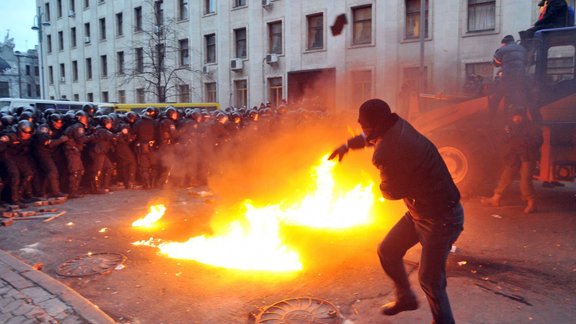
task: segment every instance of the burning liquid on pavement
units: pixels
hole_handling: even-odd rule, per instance
[[[133,222],[132,225],[134,227],[140,227],[149,228],[153,227],[156,222],[163,217],[167,207],[163,204],[158,204],[156,205],[152,205],[149,209],[149,213],[144,217]]]
[[[371,182],[365,185],[359,184],[350,190],[344,191],[339,188],[343,187],[334,180],[333,172],[336,162],[329,161],[324,156],[319,164],[311,169],[315,188],[295,201],[269,205],[262,207],[255,207],[252,201],[247,200],[242,204],[245,210],[243,215],[223,228],[216,228],[211,236],[204,235],[191,238],[185,242],[163,242],[153,239],[133,243],[133,244],[157,247],[161,253],[173,258],[188,259],[220,267],[243,270],[284,272],[301,270],[303,266],[297,252],[283,242],[280,233],[281,225],[304,226],[319,229],[343,229],[361,225],[368,225],[371,221],[371,210],[374,200]],[[147,215],[144,219],[153,219]]]

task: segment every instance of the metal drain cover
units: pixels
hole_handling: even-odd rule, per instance
[[[342,324],[342,317],[337,308],[330,302],[318,299],[305,297],[288,299],[276,303],[263,309],[261,313],[257,315],[255,323],[258,324]]]
[[[121,264],[128,258],[123,255],[116,253],[94,253],[76,257],[63,263],[56,269],[56,273],[61,276],[74,277],[90,276],[91,275],[108,273]]]

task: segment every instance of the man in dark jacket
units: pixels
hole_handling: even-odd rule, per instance
[[[543,29],[557,28],[566,27],[568,24],[568,6],[565,0],[543,0],[538,3],[540,10],[539,16],[533,27],[519,33],[522,43],[533,38],[536,31]]]
[[[390,231],[379,246],[378,253],[382,267],[386,273],[395,283],[396,300],[383,306],[381,311],[385,315],[394,315],[402,311],[413,310],[418,307],[417,299],[411,288],[402,260],[407,250],[419,243],[423,246],[419,271],[419,282],[427,297],[435,323],[453,323],[454,321],[446,289],[446,277],[445,268],[448,255],[453,244],[463,230],[463,209],[460,203],[460,195],[444,162],[435,146],[406,121],[390,111],[388,104],[379,99],[371,99],[362,104],[359,111],[359,122],[364,133],[351,139],[331,153],[329,160],[338,156],[340,160],[350,150],[374,145],[373,163],[380,171],[380,189],[384,198],[392,200],[403,199],[408,209],[406,213]]]

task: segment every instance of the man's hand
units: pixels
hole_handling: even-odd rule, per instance
[[[345,144],[343,144],[332,152],[330,156],[329,155],[328,160],[333,160],[337,155],[340,163],[341,162],[344,156],[348,151],[349,149],[347,145]]]

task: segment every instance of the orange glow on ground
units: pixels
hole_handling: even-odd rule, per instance
[[[258,207],[250,200],[244,201],[242,214],[233,221],[216,228],[211,236],[203,235],[191,238],[185,242],[163,242],[152,238],[146,241],[140,241],[132,244],[157,247],[161,253],[173,258],[194,260],[214,266],[241,270],[283,272],[298,271],[303,269],[303,265],[297,252],[284,242],[280,233],[282,225],[301,226],[324,230],[335,229],[350,229],[356,226],[367,225],[372,222],[371,212],[375,199],[372,190],[373,186],[372,182],[353,185],[336,181],[333,173],[337,163],[326,159],[327,155],[322,157],[318,165],[311,169],[311,190],[297,197],[288,197],[284,202]],[[345,187],[353,187],[346,191]]]

